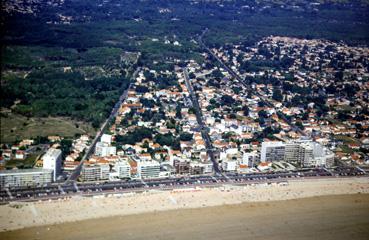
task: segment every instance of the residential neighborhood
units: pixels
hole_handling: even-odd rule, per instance
[[[251,47],[237,45],[211,49],[217,57],[231,68],[243,81],[237,80],[225,69],[212,60],[212,56],[207,52],[203,52],[204,62],[172,60],[174,64],[168,69],[142,67],[133,80],[124,100],[118,108],[117,113],[95,145],[91,146],[92,136],[80,135],[75,139],[66,141],[56,135],[41,140],[47,142],[42,149],[50,151],[63,150],[63,161],[56,162],[52,179],[60,182],[81,165],[80,181],[115,181],[123,179],[147,179],[210,174],[214,174],[214,163],[222,172],[239,173],[250,173],[272,171],[286,171],[299,168],[332,167],[343,164],[361,166],[369,163],[368,154],[369,138],[368,133],[369,117],[366,104],[368,100],[368,48],[353,47],[324,40],[311,40],[270,36]],[[3,168],[17,168],[18,165],[9,165],[13,161],[26,161],[40,144],[40,139],[24,139],[16,145],[3,145],[1,163]],[[38,151],[36,167],[48,169],[45,164],[45,155]],[[87,159],[80,163],[88,148],[93,148]]]

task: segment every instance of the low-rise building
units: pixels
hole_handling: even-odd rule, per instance
[[[21,160],[25,159],[26,156],[25,151],[19,150],[17,150],[15,154],[15,159]]]
[[[112,135],[107,134],[103,134],[101,137],[101,138],[100,142],[107,143],[110,147],[112,140]]]
[[[116,148],[115,146],[111,146],[105,142],[100,142],[96,143],[95,151],[95,155],[96,155],[101,157],[112,156],[116,155]]]
[[[238,164],[236,160],[229,160],[227,161],[223,161],[222,163],[222,167],[224,171],[226,171],[231,172],[236,171],[237,167]]]

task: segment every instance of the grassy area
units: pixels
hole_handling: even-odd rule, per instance
[[[351,112],[356,108],[346,105],[341,105],[343,106],[338,106],[334,109],[336,109],[336,111]]]
[[[343,135],[339,135],[335,136],[335,138],[336,140],[341,141],[345,144],[355,143],[359,143],[357,142],[359,141],[351,137]]]
[[[342,152],[345,153],[351,154],[354,153],[354,150],[353,150],[346,145],[341,145],[337,147],[341,148]]]
[[[328,117],[325,119],[331,123],[331,124],[335,124],[338,125],[343,124],[340,120]]]
[[[28,119],[23,116],[11,113],[2,114],[0,119],[1,121],[1,128],[0,143],[7,143],[27,138],[31,138],[39,136],[44,136],[57,135],[65,137],[72,137],[76,134],[94,134],[95,132],[91,125],[85,123],[79,122],[74,121],[66,118],[52,117],[44,118],[32,118]]]
[[[28,155],[26,159],[22,160],[17,160],[15,159],[7,161],[5,167],[9,169],[11,169],[15,167],[20,168],[32,168],[35,164],[36,161],[38,157],[42,153],[36,153]]]

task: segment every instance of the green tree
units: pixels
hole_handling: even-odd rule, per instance
[[[283,96],[281,90],[279,89],[275,89],[273,92],[272,98],[277,101],[281,102],[283,100]]]

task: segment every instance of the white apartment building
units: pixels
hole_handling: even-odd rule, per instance
[[[330,151],[330,150],[318,143],[316,142],[309,141],[301,143],[301,147],[303,148],[302,160],[301,165],[305,167],[322,166],[330,167],[334,165],[334,153]]]
[[[53,170],[47,169],[20,169],[16,170],[6,170],[0,171],[0,188],[2,189],[6,188],[19,187],[33,186],[34,187],[43,186],[52,182],[53,180]]]
[[[50,148],[45,154],[42,158],[43,162],[43,169],[53,170],[53,181],[56,181],[57,177],[61,174],[62,158],[62,152],[60,149]]]
[[[223,161],[222,164],[222,168],[224,171],[228,171],[232,172],[237,170],[237,168],[238,164],[236,160],[226,160],[228,161]]]
[[[266,162],[281,161],[284,159],[285,151],[285,144],[282,142],[263,142],[261,148],[261,154],[260,158],[261,162]]]
[[[82,167],[81,173],[81,177],[82,181],[92,181],[109,180],[110,168],[109,164],[84,164]]]
[[[250,168],[255,167],[260,161],[259,155],[255,152],[250,152],[246,153],[243,153],[242,158],[240,161],[240,164],[245,165],[246,165]]]
[[[110,147],[112,140],[112,135],[107,134],[103,134],[101,137],[100,142],[107,143]]]
[[[116,154],[116,147],[114,146],[110,146],[108,143],[104,142],[97,142],[96,144],[95,151],[95,155],[102,157],[111,156],[115,156]]]
[[[211,163],[202,163],[204,167],[204,171],[203,173],[205,174],[214,172],[213,171],[213,164]]]
[[[287,143],[285,146],[285,150],[284,161],[294,164],[301,164],[301,158],[303,158],[305,153],[302,150],[301,152],[301,147],[299,143]]]
[[[157,178],[159,177],[160,169],[160,165],[157,161],[151,160],[153,161],[138,161],[137,164],[137,174],[139,178]]]
[[[325,147],[319,143],[308,140],[309,141],[298,141],[289,143],[275,142],[263,142],[261,152],[261,162],[285,161],[297,165],[304,167],[312,167],[323,166],[330,167],[334,165],[334,153],[330,151]]]
[[[113,168],[116,171],[117,175],[120,179],[127,178],[131,178],[131,169],[130,164],[126,161],[117,161]]]

